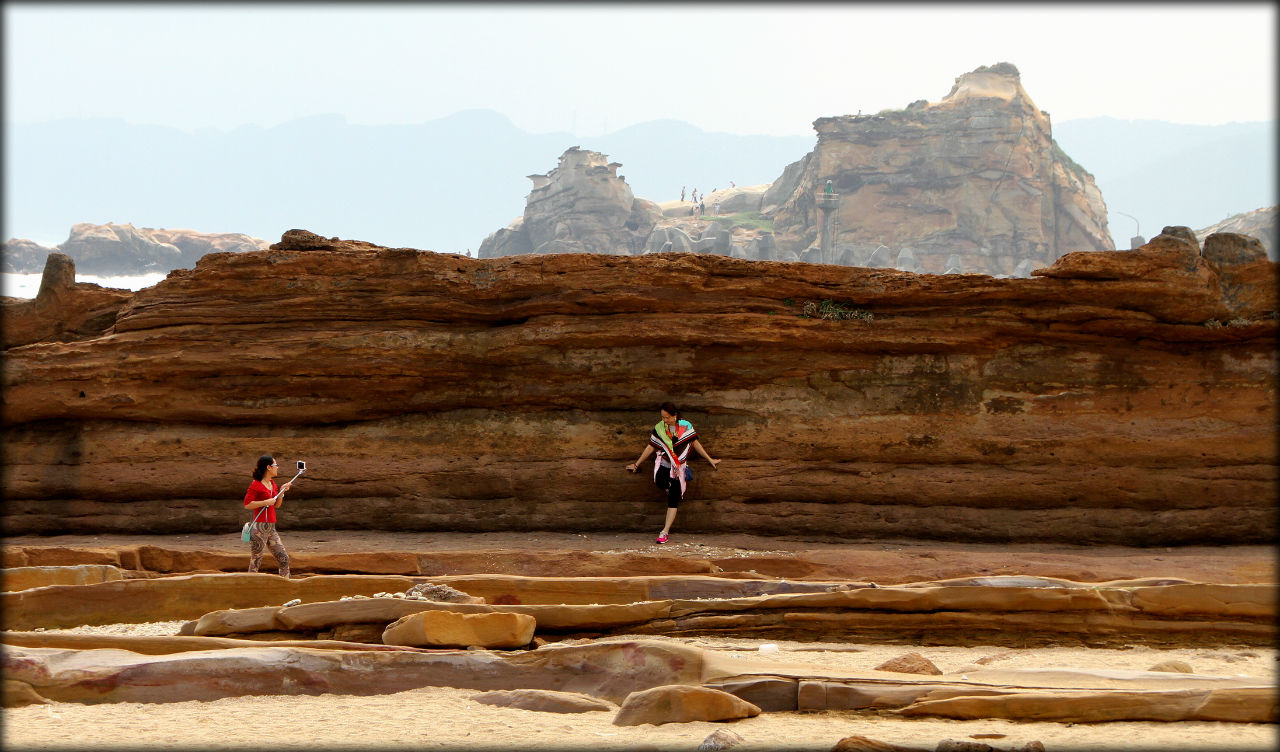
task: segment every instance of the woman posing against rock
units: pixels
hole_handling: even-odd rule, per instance
[[[664,527],[656,539],[657,544],[667,543],[669,533],[692,473],[686,462],[690,449],[694,449],[716,469],[721,460],[711,457],[701,444],[693,427],[688,421],[679,419],[679,411],[673,403],[667,402],[660,407],[661,419],[654,427],[649,438],[649,442],[636,462],[626,466],[627,470],[634,473],[651,454],[657,453],[654,469],[654,481],[658,488],[666,492],[668,504]]]
[[[256,467],[252,474],[253,478],[244,497],[244,506],[254,512],[250,542],[251,546],[249,572],[257,572],[264,554],[264,549],[269,548],[277,562],[280,576],[288,578],[290,574],[289,556],[276,531],[276,510],[282,506],[284,494],[292,486],[290,481],[279,487],[274,480],[278,472],[278,465],[271,455],[263,455],[258,459]]]

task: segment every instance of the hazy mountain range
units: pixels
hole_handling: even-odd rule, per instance
[[[139,227],[186,228],[207,232],[240,232],[273,241],[291,227],[385,245],[474,254],[483,238],[521,214],[531,185],[526,175],[551,171],[562,151],[574,145],[608,154],[637,196],[659,201],[678,199],[682,186],[704,193],[719,188],[769,183],[814,147],[816,137],[744,136],[706,132],[681,121],[655,120],[596,137],[524,132],[497,111],[473,110],[417,125],[353,125],[336,115],[305,118],[270,128],[247,126],[230,131],[189,131],[117,120],[67,120],[7,126],[4,238],[28,238],[49,246],[63,242],[74,222],[131,223]],[[1054,138],[1072,159],[1094,175],[1111,212],[1109,223],[1118,248],[1128,248],[1136,225],[1117,211],[1135,216],[1148,240],[1168,223],[1204,228],[1232,215],[1275,204],[1274,122],[1206,126],[1096,118],[1054,124]]]

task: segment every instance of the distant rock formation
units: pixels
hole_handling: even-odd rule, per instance
[[[633,254],[641,249],[662,212],[656,203],[634,197],[630,187],[617,173],[620,163],[608,162],[606,155],[574,146],[562,153],[556,168],[544,175],[529,175],[534,186],[528,197],[524,215],[507,227],[492,234],[483,241],[477,254],[481,258],[538,253],[588,253]]]
[[[1196,231],[1197,239],[1202,243],[1212,234],[1226,232],[1249,236],[1258,239],[1270,260],[1280,259],[1280,249],[1277,248],[1276,241],[1277,206],[1273,205],[1233,216],[1204,229]]]
[[[0,271],[7,273],[34,273],[43,267],[49,254],[58,251],[57,247],[46,247],[28,239],[10,239],[4,244],[3,253],[0,257]]]
[[[1111,249],[1106,207],[1091,175],[1065,155],[1052,139],[1049,115],[1036,107],[1022,87],[1016,67],[1003,63],[961,75],[941,103],[916,101],[903,110],[870,115],[819,118],[813,123],[819,139],[813,152],[786,168],[764,197],[763,212],[772,217],[780,250],[801,254],[819,242],[821,215],[816,194],[829,182],[839,197],[834,219],[834,254],[841,264],[864,265],[882,245],[895,260],[908,249],[922,272],[942,273],[948,268],[998,275],[1026,276],[1030,269],[1048,265],[1067,252]]]
[[[4,249],[4,272],[32,273],[41,270],[48,254],[57,251],[68,255],[82,274],[107,275],[141,274],[193,267],[200,257],[211,252],[261,250],[268,245],[267,241],[239,233],[205,233],[184,229],[164,229],[136,228],[131,224],[106,224],[78,223],[72,227],[68,239],[55,248],[47,248],[29,240],[17,239],[6,242]]]
[[[701,213],[693,203],[671,201],[660,205],[636,198],[603,154],[570,148],[550,174],[528,176],[535,182],[523,218],[489,236],[481,247],[480,258],[535,253],[590,251],[624,255],[690,250],[758,260],[807,261],[928,273],[975,273],[1024,278],[1068,252],[1111,249],[1106,207],[1091,174],[1072,161],[1053,141],[1048,114],[1039,110],[1022,88],[1017,68],[1002,62],[962,75],[941,103],[915,102],[904,110],[871,116],[823,117],[813,123],[819,139],[814,151],[787,167],[771,185],[713,191],[702,199]],[[816,195],[830,182],[836,196],[832,252],[825,259],[817,251],[822,215]],[[753,231],[706,237],[701,218],[750,212],[759,221]]]

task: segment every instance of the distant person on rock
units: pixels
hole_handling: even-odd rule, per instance
[[[259,458],[252,474],[253,478],[244,497],[244,507],[254,511],[253,523],[251,527],[249,572],[258,572],[264,553],[264,549],[269,548],[277,562],[280,576],[288,578],[290,574],[290,559],[276,531],[276,510],[282,506],[284,494],[292,486],[290,481],[279,487],[274,480],[278,472],[278,466],[272,455],[264,455]]]
[[[686,187],[682,186],[680,198],[680,201],[683,202],[685,201],[686,191]]]
[[[679,419],[679,410],[672,402],[664,402],[660,408],[661,420],[653,427],[647,444],[638,460],[625,468],[633,474],[651,454],[657,453],[654,468],[654,481],[658,488],[666,493],[668,506],[664,525],[656,540],[657,544],[665,544],[687,486],[694,476],[686,463],[691,448],[695,450],[717,470],[721,460],[712,458],[701,444],[693,427],[688,421]]]

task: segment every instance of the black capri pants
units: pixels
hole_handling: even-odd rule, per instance
[[[670,470],[666,468],[659,468],[655,481],[658,488],[666,492],[668,508],[678,508],[681,498],[681,486],[678,479],[671,477]],[[684,471],[686,475],[686,484],[692,480],[692,473],[691,468],[686,467]]]

